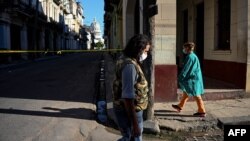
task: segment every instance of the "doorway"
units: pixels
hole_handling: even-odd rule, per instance
[[[196,53],[200,61],[201,68],[203,71],[203,67],[204,53],[204,2],[200,3],[196,6],[196,15],[197,13],[196,22]]]

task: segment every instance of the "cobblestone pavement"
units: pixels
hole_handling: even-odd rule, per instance
[[[223,141],[223,136],[222,138],[219,134],[218,136],[207,136],[195,137],[197,136],[194,137],[185,139],[185,141]]]
[[[219,129],[211,129],[211,130],[204,132],[180,132],[170,131],[166,130],[162,131],[161,135],[159,135],[159,137],[161,140],[174,141],[223,141],[224,139],[224,137],[223,130]],[[156,135],[155,137],[157,137]]]
[[[219,133],[220,134],[210,135],[197,136],[189,137],[185,137],[185,140],[183,141],[223,141],[224,139],[223,134]]]
[[[215,129],[209,129],[208,131],[200,132],[186,132],[180,131],[178,132],[174,131],[170,131],[166,129],[162,129],[160,133],[156,135],[154,134],[150,134],[144,133],[143,136],[143,141],[223,141],[224,139],[223,130],[222,130],[219,128]],[[111,127],[107,127],[105,128],[108,133],[114,134],[118,136],[120,136],[120,132],[119,131],[116,127],[112,127],[113,125]]]

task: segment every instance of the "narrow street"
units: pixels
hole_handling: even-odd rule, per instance
[[[0,86],[1,90],[0,97],[0,141],[75,141],[90,140],[97,141],[101,137],[105,136],[104,140],[108,139],[114,141],[119,138],[120,132],[115,128],[108,125],[106,127],[97,122],[95,101],[97,96],[96,91],[96,80],[100,62],[102,55],[101,53],[84,53],[80,54],[68,54],[65,56],[52,57],[52,59],[47,59],[27,63],[12,65],[9,67],[0,68]],[[144,135],[144,141],[154,141],[163,140],[163,139],[154,135]],[[164,137],[165,140],[170,137]]]
[[[54,58],[49,60],[37,61],[20,65],[15,65],[9,68],[0,69],[0,86],[1,90],[0,95],[0,118],[1,122],[0,127],[0,140],[5,141],[43,140],[50,141],[60,140],[65,141],[78,141],[83,140],[90,131],[95,128],[98,124],[95,120],[95,84],[96,74],[99,68],[99,62],[101,58],[101,53],[84,53],[80,54],[67,54],[66,56]]]
[[[250,125],[250,34],[249,29],[250,15],[250,0],[110,0],[0,0],[0,141],[116,141],[122,136],[116,124],[116,120],[113,108],[113,84],[116,71],[116,59],[125,50],[125,56],[138,59],[147,54],[146,60],[142,61],[143,74],[148,83],[148,90],[149,103],[146,111],[143,132],[143,141],[190,141],[227,140],[227,125]],[[146,40],[139,40],[132,44],[133,38],[137,34],[147,35],[147,44],[139,43]],[[179,85],[186,82],[190,92]],[[179,103],[177,110],[172,105]],[[130,56],[129,52],[138,54]],[[191,62],[190,56],[196,60]],[[142,82],[144,77],[138,77]],[[190,96],[182,99],[186,94]],[[244,140],[240,139],[233,138],[233,140]],[[194,89],[200,89],[196,93]]]

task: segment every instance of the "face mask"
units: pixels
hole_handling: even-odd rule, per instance
[[[147,54],[145,53],[143,53],[140,57],[140,61],[139,59],[140,62],[146,59],[147,58]]]
[[[184,49],[181,51],[185,54],[187,54],[186,50]]]

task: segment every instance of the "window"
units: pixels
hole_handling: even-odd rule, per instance
[[[230,50],[230,28],[231,6],[231,0],[218,0],[217,7],[218,9],[217,14],[217,45],[216,50]]]

